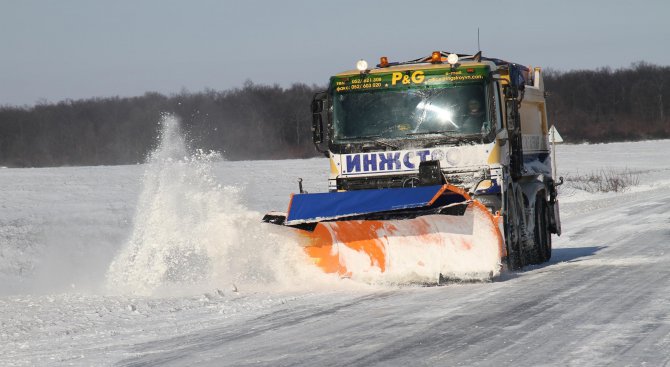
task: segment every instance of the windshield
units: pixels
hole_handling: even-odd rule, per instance
[[[344,140],[369,137],[396,138],[410,137],[416,135],[434,133],[442,133],[452,135],[461,135],[480,134],[487,118],[485,104],[485,88],[483,83],[436,88],[376,90],[335,94],[333,104],[333,113],[335,140]]]

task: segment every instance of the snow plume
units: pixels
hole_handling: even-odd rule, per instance
[[[178,119],[168,114],[162,120],[160,144],[148,159],[132,233],[127,243],[110,266],[107,277],[108,289],[114,292],[142,294],[146,295],[166,292],[189,293],[212,287],[222,288],[237,284],[254,285],[290,281],[296,277],[291,270],[307,265],[305,257],[298,245],[272,231],[271,225],[261,223],[261,214],[249,210],[238,202],[239,189],[218,185],[211,171],[213,162],[222,159],[218,154],[199,151],[190,151],[180,130]]]

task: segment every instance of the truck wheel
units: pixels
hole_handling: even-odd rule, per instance
[[[535,249],[537,253],[537,264],[548,261],[551,256],[551,235],[549,226],[548,207],[543,193],[539,193],[536,198],[535,207],[535,228],[534,233],[535,245]]]
[[[538,264],[544,262],[545,254],[546,233],[545,229],[546,225],[544,218],[545,218],[544,202],[543,193],[541,192],[536,195],[534,206],[534,226],[533,237],[534,241],[533,246],[533,255],[532,264]]]
[[[516,270],[522,268],[523,264],[523,259],[521,251],[521,244],[519,218],[518,214],[517,201],[514,195],[514,192],[511,187],[504,195],[504,211],[503,215],[505,235],[505,241],[507,252],[507,256],[506,261],[509,270]]]
[[[544,245],[543,250],[544,248],[543,257],[543,262],[549,261],[551,257],[552,250],[552,246],[550,218],[551,214],[550,211],[550,207],[546,200],[542,199],[543,217],[543,231],[545,235],[544,239],[545,239]]]
[[[524,198],[522,190],[519,188],[516,197],[516,215],[518,222],[518,229],[519,233],[518,240],[518,245],[521,261],[521,266],[532,264],[534,260],[534,252],[532,247],[532,243],[527,243],[533,240],[529,239],[530,235],[527,231],[528,227],[525,219]],[[529,250],[529,245],[531,245]]]

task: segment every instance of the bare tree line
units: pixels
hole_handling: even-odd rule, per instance
[[[641,62],[630,67],[613,71],[609,68],[563,72],[548,71],[545,75],[546,90],[550,93],[547,101],[549,120],[556,125],[564,139],[570,142],[606,142],[666,138],[670,137],[670,122],[668,118],[670,111],[670,68]]]
[[[193,93],[185,92],[169,96],[153,92],[137,97],[119,97],[64,101],[57,103],[41,103],[32,107],[0,106],[0,165],[14,167],[132,164],[142,162],[156,142],[161,114],[167,112],[177,115],[189,137],[198,148],[223,152],[224,157],[232,160],[253,159],[303,158],[317,155],[311,143],[311,116],[309,107],[312,94],[324,87],[295,84],[288,88],[255,84],[248,81],[243,87],[224,91],[207,90]],[[545,73],[549,118],[567,142],[606,142],[670,137],[670,68],[644,63],[637,63],[628,68],[613,70],[606,68],[565,72],[549,71]]]
[[[309,107],[312,96],[320,87],[295,84],[288,88],[254,84],[248,81],[243,87],[225,91],[206,90],[198,93],[183,92],[179,94],[168,96],[153,92],[138,97],[124,98],[119,97],[64,101],[54,104],[39,104],[33,107],[4,106],[0,108],[0,165],[12,167],[27,167],[73,165],[104,165],[142,163],[157,141],[160,120],[163,113],[172,113],[181,119],[183,129],[195,147],[222,152],[226,160],[253,159],[301,158],[317,155],[311,143],[311,115]]]

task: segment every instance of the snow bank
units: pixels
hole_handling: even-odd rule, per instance
[[[139,187],[138,178],[141,172],[140,166],[117,166],[113,167],[79,167],[24,169],[8,169],[0,171],[0,271],[0,294],[70,292],[94,291],[104,281],[106,270],[111,260],[128,235]]]

